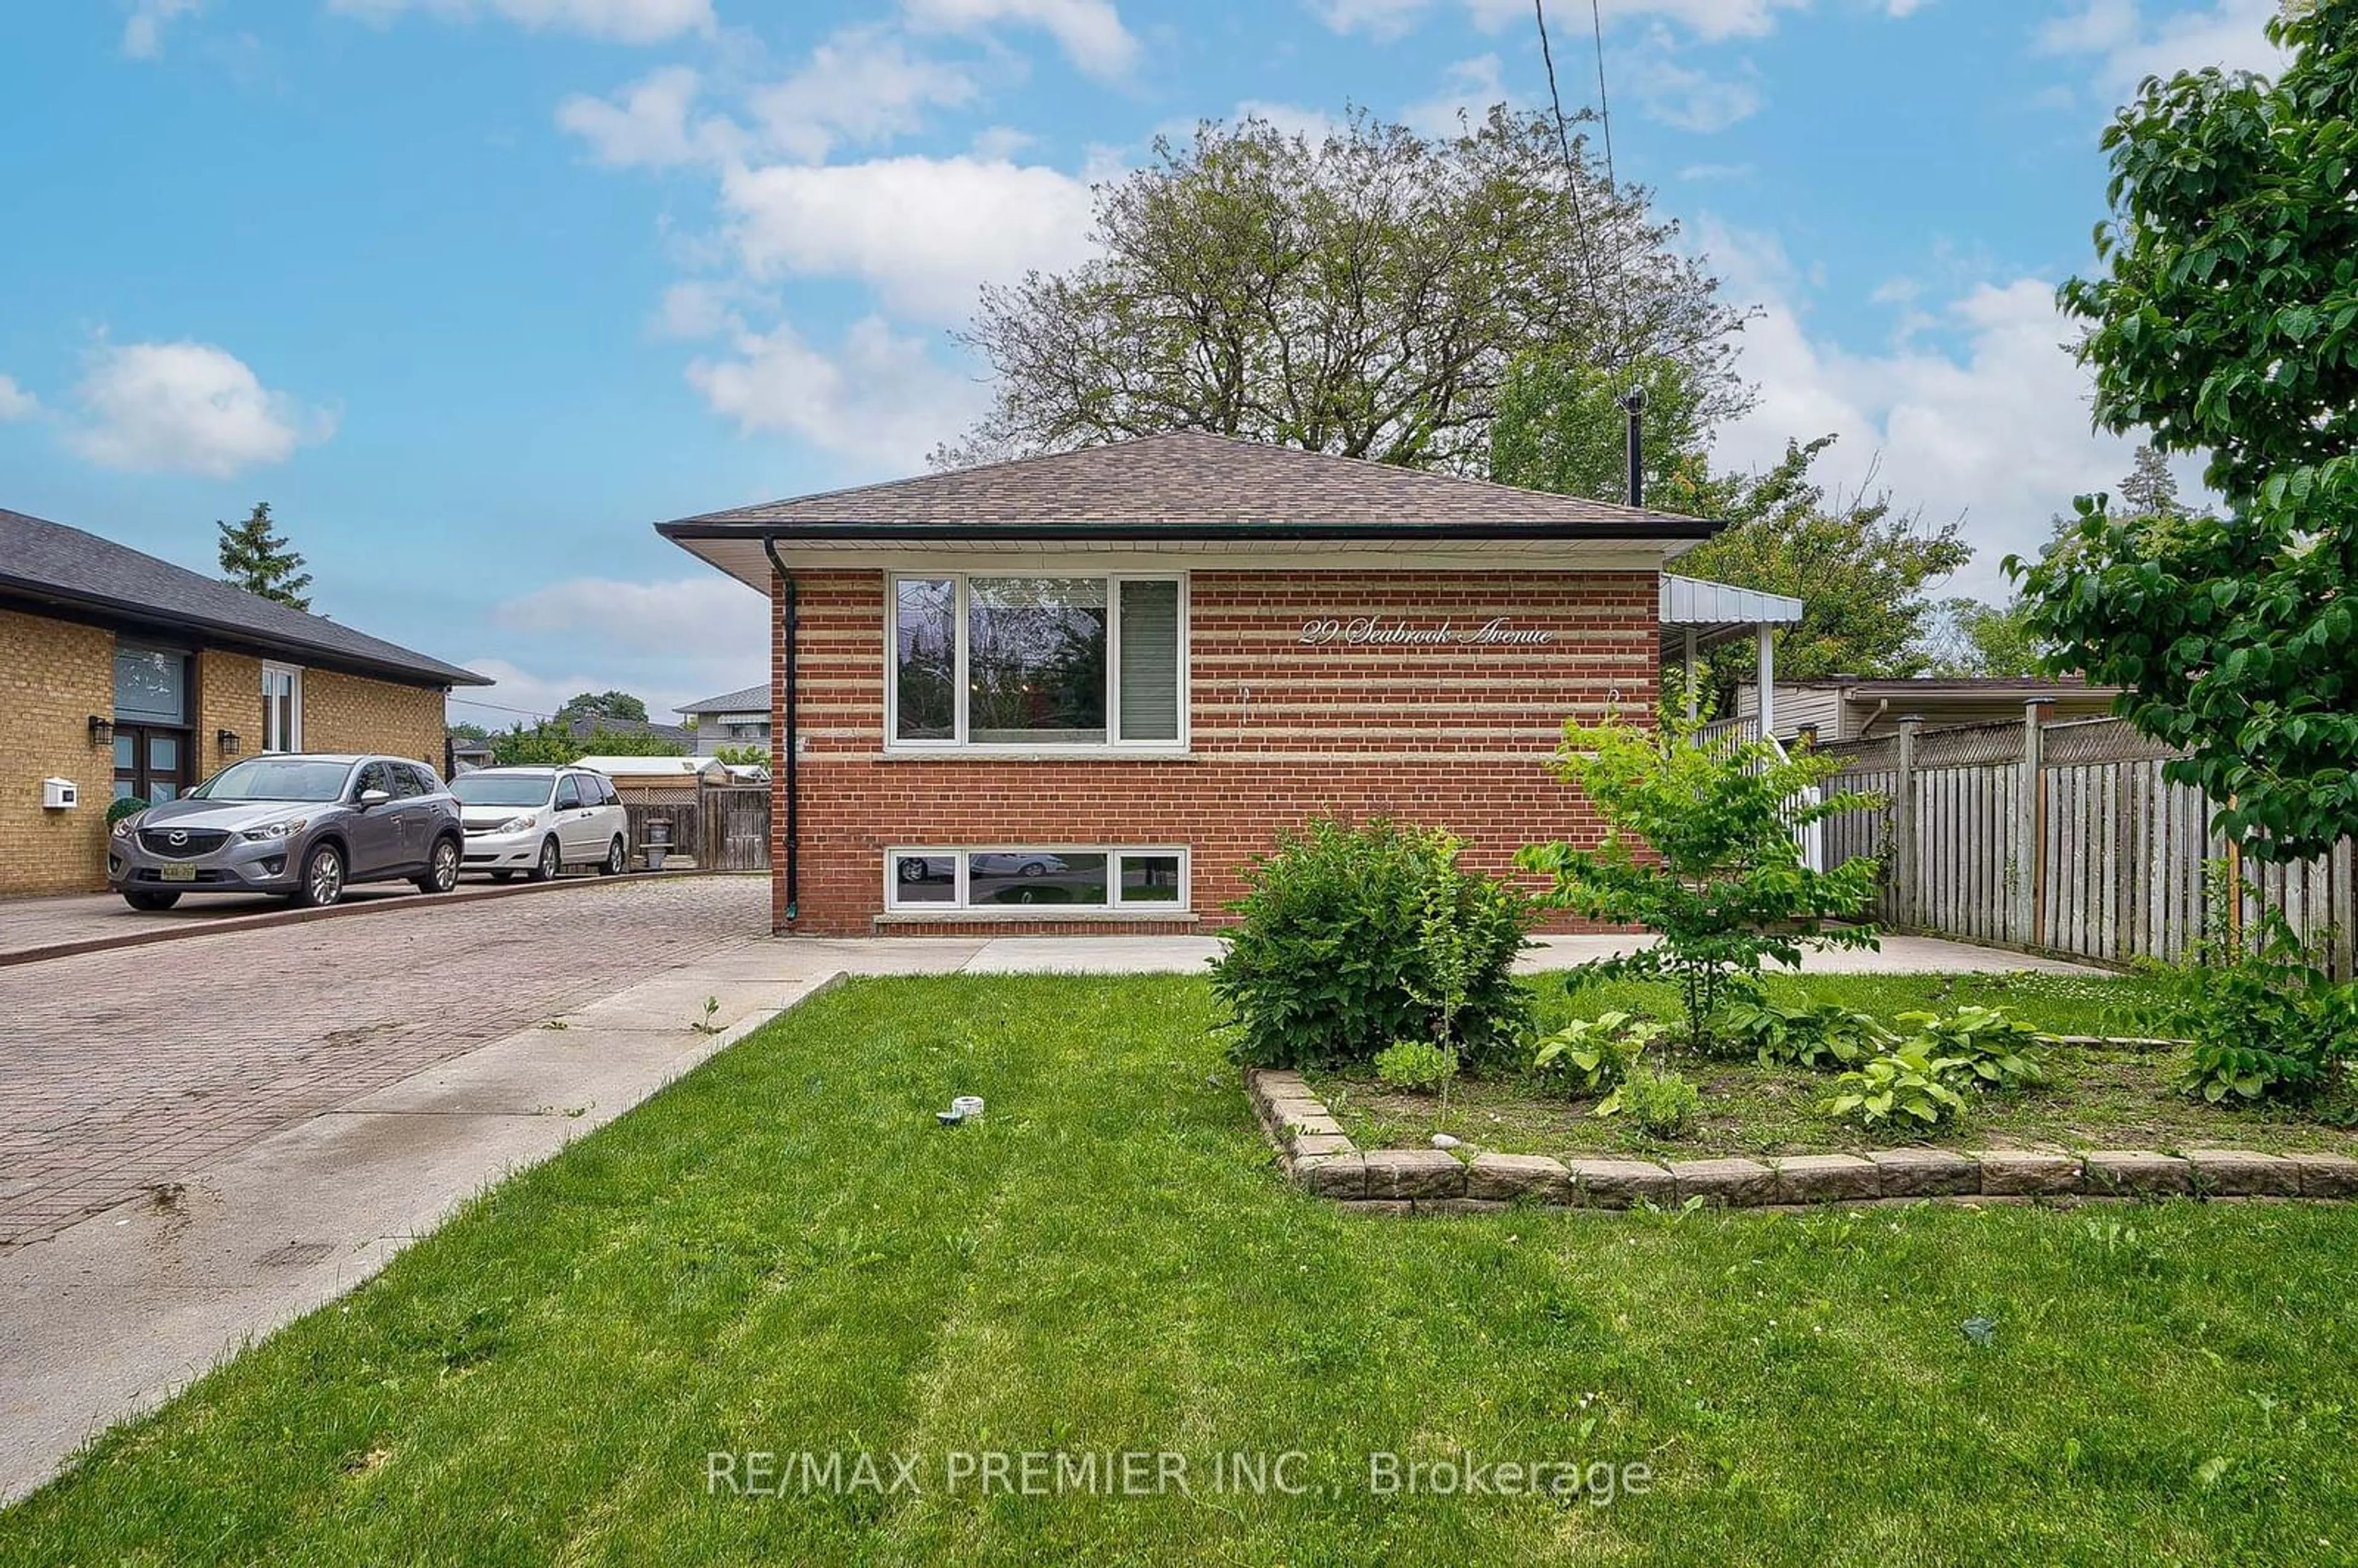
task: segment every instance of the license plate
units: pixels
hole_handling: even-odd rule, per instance
[[[189,864],[168,864],[159,868],[159,880],[169,882],[194,882],[197,879],[197,868]]]

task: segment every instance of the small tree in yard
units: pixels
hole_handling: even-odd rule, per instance
[[[1690,1046],[1703,1048],[1721,1004],[1754,991],[1764,961],[1796,968],[1805,947],[1875,946],[1874,927],[1852,924],[1875,896],[1877,864],[1865,856],[1822,873],[1804,865],[1795,830],[1837,814],[1877,805],[1874,796],[1835,793],[1811,803],[1806,795],[1839,772],[1840,762],[1806,752],[1787,760],[1771,742],[1704,738],[1700,720],[1667,717],[1657,729],[1613,719],[1592,728],[1568,722],[1555,766],[1561,777],[1582,790],[1606,824],[1604,838],[1594,849],[1557,842],[1524,848],[1518,863],[1553,880],[1541,902],[1589,919],[1647,927],[1661,938],[1650,948],[1582,967],[1588,974],[1670,978],[1680,989]]]
[[[2277,81],[2210,70],[2147,80],[2105,133],[2113,219],[2097,232],[2104,276],[2067,283],[2061,304],[2088,328],[2078,355],[2095,373],[2095,424],[2120,434],[2149,427],[2158,452],[2208,452],[2207,481],[2225,501],[2225,518],[2188,516],[2159,480],[2158,459],[2143,459],[2124,514],[2102,496],[2082,497],[2074,529],[2038,561],[2006,563],[2021,580],[2033,632],[2054,648],[2054,665],[2130,688],[2120,710],[2140,732],[2186,750],[2167,772],[2221,803],[2216,827],[2254,859],[2282,862],[2315,858],[2358,829],[2358,206],[2350,200],[2351,169],[2358,157],[2358,3],[2323,0],[2288,6],[2267,28],[2290,59]]]
[[[306,591],[314,579],[303,569],[304,557],[288,547],[288,538],[275,532],[269,503],[256,503],[247,519],[235,525],[217,520],[219,562],[226,582],[298,611],[308,611],[311,600]]]

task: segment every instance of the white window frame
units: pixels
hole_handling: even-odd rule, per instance
[[[1192,914],[1192,856],[1187,846],[1168,844],[1069,844],[1031,840],[957,845],[892,845],[882,853],[883,908],[889,913],[1034,919]],[[970,857],[977,854],[1021,854],[1030,852],[1066,855],[1104,855],[1107,860],[1108,902],[1101,904],[973,904],[970,901]],[[1128,901],[1121,897],[1120,865],[1123,857],[1176,857],[1179,868],[1178,901]],[[952,900],[903,901],[894,863],[903,856],[953,860]]]
[[[884,751],[892,754],[933,755],[961,753],[997,757],[1044,758],[1115,755],[1169,756],[1186,753],[1190,744],[1192,672],[1190,575],[1183,571],[1106,571],[1012,562],[1007,568],[983,570],[888,571],[883,597]],[[974,576],[1087,579],[1105,583],[1109,609],[1106,699],[1107,740],[1095,742],[998,742],[978,745],[969,741],[969,579]],[[1173,582],[1177,590],[1176,736],[1169,739],[1127,741],[1120,738],[1120,688],[1121,584],[1131,581]],[[897,617],[900,584],[905,581],[936,582],[946,579],[953,586],[955,728],[947,739],[905,740],[899,736],[898,713]]]
[[[261,668],[264,686],[261,693],[264,708],[260,752],[264,754],[299,753],[302,750],[304,695],[303,669],[299,666],[272,662],[263,662]],[[274,675],[287,676],[290,682],[289,714],[291,735],[280,738],[287,743],[276,748],[270,745],[271,697],[266,684]]]

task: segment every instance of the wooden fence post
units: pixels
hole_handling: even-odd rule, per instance
[[[1905,715],[1898,721],[1896,773],[1893,805],[1895,843],[1893,889],[1896,923],[1904,929],[1915,930],[1920,925],[1920,891],[1919,887],[1918,803],[1915,761],[1917,737],[1922,723],[1921,716]]]
[[[2044,946],[2043,916],[2043,889],[2047,848],[2047,806],[2043,765],[2045,709],[2054,699],[2049,696],[2028,698],[2025,705],[2021,785],[2021,808],[2012,827],[2017,845],[2014,941],[2024,947]]]

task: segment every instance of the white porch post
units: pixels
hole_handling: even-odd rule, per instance
[[[1759,736],[1765,739],[1775,735],[1774,689],[1775,675],[1773,627],[1763,622],[1756,626],[1757,644],[1757,679],[1758,693]]]
[[[1698,718],[1699,695],[1696,684],[1696,669],[1698,654],[1698,632],[1692,624],[1683,630],[1683,666],[1685,691],[1684,704],[1685,717],[1691,723]]]

